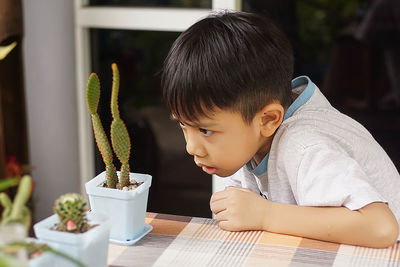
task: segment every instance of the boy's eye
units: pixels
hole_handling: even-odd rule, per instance
[[[200,133],[201,131],[204,135],[209,136],[213,133],[213,131],[200,128],[199,127]]]

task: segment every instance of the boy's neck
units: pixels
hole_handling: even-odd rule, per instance
[[[259,151],[254,155],[252,159],[254,163],[255,163],[257,167],[268,153],[269,153],[274,135],[271,136],[271,137],[267,139],[261,147]]]
[[[252,159],[252,163],[256,166],[254,167],[258,166],[265,157],[269,152],[271,147],[273,138],[275,134],[275,132],[271,137],[267,139],[265,143],[264,143],[259,151],[254,155]],[[296,92],[292,91],[292,97],[294,102],[296,99],[300,94],[300,92]],[[301,88],[302,89],[306,88],[305,87]]]
[[[269,152],[271,147],[273,138],[275,134],[275,132],[271,137],[267,139],[263,145],[262,145],[260,150],[253,156],[252,160],[256,167],[257,166],[258,166],[265,157]],[[296,99],[300,94],[300,92],[296,92],[292,91],[292,97],[294,102]],[[302,89],[306,88],[305,87],[301,88]],[[279,127],[278,128],[279,130]]]

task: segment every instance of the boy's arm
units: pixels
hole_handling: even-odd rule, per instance
[[[216,219],[222,229],[233,231],[252,230],[264,230],[272,232],[287,234],[333,242],[372,247],[387,247],[394,244],[398,236],[399,226],[394,216],[386,204],[381,202],[375,202],[365,206],[358,210],[352,211],[345,207],[312,207],[292,205],[273,202],[267,200],[248,190],[239,188],[229,187],[225,190],[214,194],[211,199],[210,204],[211,209],[216,215]]]

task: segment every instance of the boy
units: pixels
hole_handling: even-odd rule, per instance
[[[166,103],[174,119],[179,122],[185,136],[187,152],[193,156],[196,164],[209,174],[215,174],[225,179],[228,186],[211,197],[210,206],[221,228],[229,231],[262,230],[335,242],[374,247],[388,247],[398,239],[400,210],[400,178],[397,170],[387,155],[363,126],[333,108],[315,85],[304,75],[291,81],[293,72],[293,58],[291,46],[281,32],[267,18],[252,14],[238,12],[212,15],[198,22],[182,33],[174,43],[164,64],[162,83]]]

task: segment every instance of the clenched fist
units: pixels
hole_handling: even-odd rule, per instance
[[[232,231],[259,230],[266,230],[266,224],[269,204],[270,202],[259,195],[247,189],[232,187],[226,187],[224,191],[217,192],[212,195],[210,202],[210,207],[212,211],[216,216],[216,219],[221,229]]]

